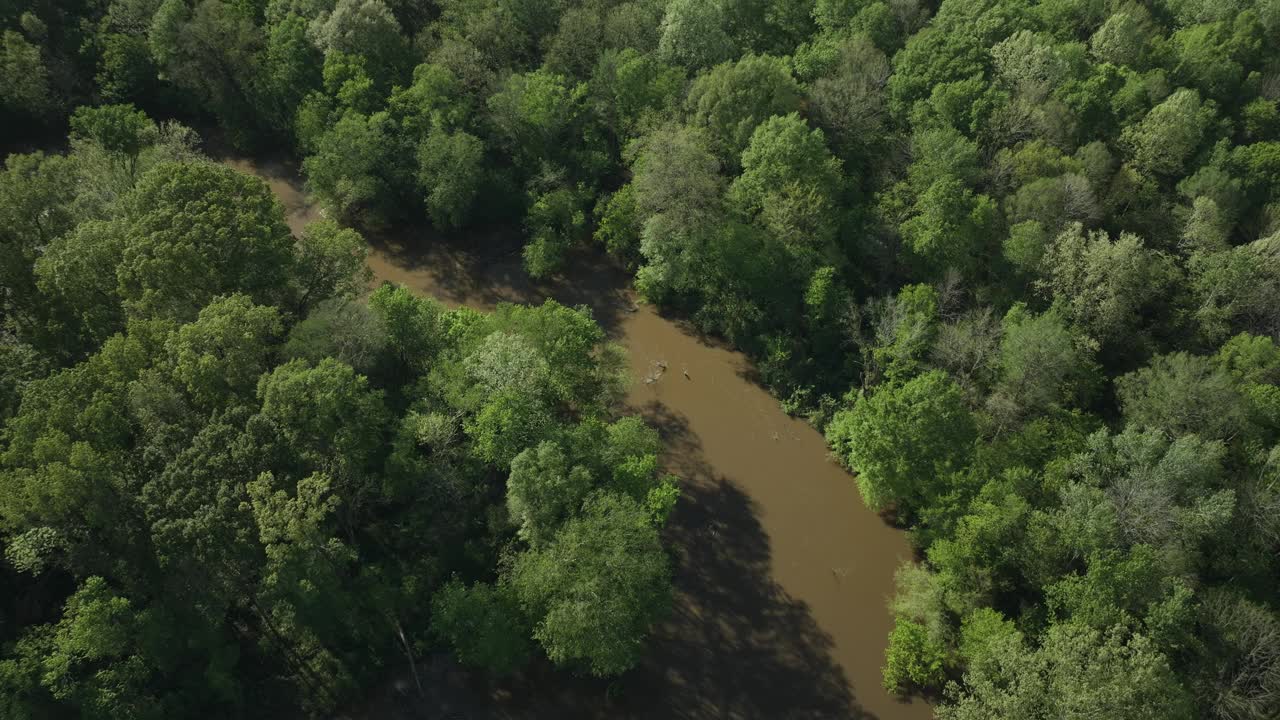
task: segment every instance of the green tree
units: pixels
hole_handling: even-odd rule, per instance
[[[469,587],[454,579],[437,592],[432,601],[432,627],[435,633],[451,644],[461,663],[484,669],[496,675],[506,675],[524,666],[532,654],[530,631],[520,607],[509,586],[477,583]]]
[[[315,141],[314,152],[303,161],[303,169],[310,189],[334,212],[343,218],[375,225],[387,222],[398,215],[397,199],[412,186],[410,158],[398,152],[398,138],[392,136],[393,128],[389,115],[381,112],[368,116],[349,110],[335,120]]]
[[[886,690],[897,693],[902,687],[912,686],[926,688],[935,687],[941,684],[946,650],[939,646],[929,636],[927,629],[918,623],[898,617],[890,634],[883,674],[883,684]]]
[[[164,705],[148,688],[152,680],[153,669],[137,644],[137,638],[144,630],[143,621],[127,598],[117,595],[101,577],[89,577],[68,601],[54,635],[50,654],[44,660],[44,682],[55,697],[69,702],[88,718],[103,719],[123,715],[142,718],[159,718],[164,716]]]
[[[157,65],[168,80],[192,94],[199,103],[214,114],[239,145],[250,145],[259,139],[259,119],[254,108],[253,82],[261,53],[262,34],[251,18],[232,4],[214,0],[202,0],[190,6],[183,0],[164,0],[156,10],[148,34],[148,41]]]
[[[609,254],[629,265],[633,265],[638,261],[641,225],[634,188],[630,183],[622,187],[596,206],[596,229],[594,235],[595,240],[603,244]]]
[[[333,298],[348,300],[360,295],[368,286],[373,275],[366,265],[369,252],[365,239],[355,230],[341,227],[333,220],[320,220],[306,226],[297,242],[293,274],[298,287],[298,305],[304,311],[314,307],[322,301]]]
[[[122,222],[89,221],[80,224],[71,232],[56,239],[48,245],[33,267],[40,292],[65,308],[68,323],[77,340],[68,350],[89,351],[101,345],[107,338],[124,328],[124,311],[114,270],[122,261],[126,241],[127,225]]]
[[[963,392],[943,371],[931,371],[899,385],[884,386],[855,404],[852,409],[838,412],[827,429],[827,438],[840,458],[858,473],[858,486],[867,505],[877,511],[895,507],[901,517],[910,518],[944,489],[941,481],[951,471],[961,469],[968,460],[976,434],[973,418],[965,404]]]
[[[4,175],[0,175],[0,238],[0,284],[4,289],[2,299],[6,325],[18,331],[21,336],[48,352],[57,341],[48,337],[42,326],[49,317],[49,310],[36,291],[33,267],[42,250],[75,226],[76,219],[72,205],[76,195],[76,166],[70,158],[35,153],[27,155],[11,155],[6,159]]]
[[[321,77],[317,70],[322,64],[321,55],[307,37],[307,20],[297,14],[289,13],[267,28],[266,45],[262,60],[264,70],[255,76],[255,100],[266,122],[277,137],[283,139],[293,137],[297,109],[307,94],[320,89]]]
[[[418,149],[418,184],[426,194],[426,208],[433,224],[441,228],[458,229],[466,224],[479,197],[485,178],[485,152],[483,142],[478,138],[463,131],[450,133],[437,126],[431,130]]]
[[[282,441],[301,467],[327,471],[348,507],[358,508],[363,499],[355,492],[366,489],[361,486],[381,444],[388,419],[382,392],[369,387],[367,378],[357,375],[351,367],[331,358],[326,358],[313,367],[300,359],[281,365],[259,379],[257,389],[263,417],[272,422]]]
[[[771,118],[757,127],[742,157],[742,173],[729,188],[729,199],[746,215],[753,218],[801,257],[837,261],[840,254],[835,242],[839,224],[838,208],[842,181],[840,161],[830,155],[821,130],[809,128],[795,113],[787,116]]]
[[[534,634],[554,663],[583,666],[598,676],[618,675],[638,664],[649,629],[665,614],[670,603],[671,585],[669,564],[648,514],[638,503],[624,496],[607,493],[594,496],[584,505],[581,516],[570,520],[545,548],[528,551],[516,560],[510,579],[525,610],[535,619]]]
[[[1216,108],[1212,102],[1203,102],[1195,90],[1182,89],[1174,93],[1150,111],[1140,122],[1125,129],[1121,136],[1121,142],[1129,151],[1131,159],[1139,170],[1162,176],[1178,176],[1194,152],[1200,147],[1206,133],[1216,118]]]
[[[362,56],[368,60],[370,75],[384,96],[407,69],[410,51],[397,20],[383,0],[338,0],[331,11],[320,16],[311,29],[311,36],[317,47],[327,55],[336,52]]]
[[[52,90],[49,70],[38,46],[31,43],[19,33],[6,29],[0,37],[0,105],[8,116],[26,119],[38,119],[55,109],[56,100]]]
[[[1100,343],[1114,342],[1124,338],[1130,338],[1159,317],[1158,313],[1163,296],[1180,278],[1179,270],[1168,256],[1147,247],[1139,237],[1124,232],[1114,241],[1101,231],[1085,232],[1080,224],[1074,224],[1054,240],[1044,258],[1043,275],[1038,287],[1062,307],[1066,317],[1084,335]]]
[[[539,70],[531,73],[515,74],[509,77],[487,102],[496,135],[511,154],[526,167],[535,169],[543,162],[566,156],[565,135],[579,113],[583,93],[569,83],[568,79],[545,70]]]
[[[728,18],[725,3],[721,0],[708,1],[698,0],[677,0],[667,4],[662,20],[660,37],[657,50],[660,58],[665,62],[681,65],[696,70],[712,66],[729,59],[736,54],[736,48],[727,31]]]
[[[1097,715],[1144,719],[1194,717],[1193,704],[1166,659],[1145,636],[1117,630],[1102,632],[1072,623],[1051,626],[1041,647],[1029,650],[1019,636],[1010,636],[989,645],[984,656],[969,666],[964,689],[954,691],[951,704],[939,709],[943,720],[964,720],[995,717],[1051,718],[1065,713],[1070,716]]]
[[[545,441],[536,446],[526,449],[513,459],[507,485],[507,505],[512,518],[519,524],[521,537],[535,547],[542,547],[553,537],[558,526],[577,511],[592,486],[591,471],[580,465],[570,466],[570,461],[560,446],[553,442]]]
[[[1197,356],[1181,352],[1155,357],[1148,366],[1116,379],[1116,391],[1126,419],[1138,425],[1160,430],[1172,437],[1193,433],[1212,439],[1226,439],[1248,428],[1245,402],[1235,381],[1209,357]]]
[[[945,179],[932,184],[920,196],[916,202],[913,216],[902,223],[901,230],[904,239],[915,255],[936,275],[951,268],[971,276],[980,266],[980,259],[986,254],[998,217],[995,204],[988,196],[975,194],[959,180]]]
[[[441,326],[441,307],[431,299],[417,297],[406,288],[387,283],[375,290],[369,299],[369,307],[380,320],[385,329],[387,344],[401,372],[415,375],[426,371],[435,355],[441,348],[444,330]]]
[[[280,205],[263,181],[211,163],[163,164],[145,175],[128,201],[130,209],[122,259],[116,273],[125,306],[131,316],[191,319],[214,297],[240,291],[260,304],[273,304],[291,271],[293,242]]]
[[[596,111],[605,118],[606,123],[620,141],[634,139],[648,126],[657,125],[673,111],[684,92],[686,84],[685,74],[680,68],[663,63],[651,55],[642,53],[631,47],[618,51],[607,51],[601,54],[590,79],[590,90],[595,99]]]
[[[1280,238],[1279,234],[1236,247],[1194,253],[1188,263],[1191,288],[1196,298],[1195,318],[1203,335],[1212,342],[1217,342],[1235,332],[1270,333],[1280,319],[1275,312],[1280,296]]]
[[[180,328],[165,342],[173,379],[179,387],[183,387],[197,405],[204,408],[217,408],[237,399],[242,401],[251,398],[260,375],[268,369],[268,362],[275,343],[282,332],[282,323],[275,307],[254,305],[248,297],[237,294],[215,299],[201,309],[195,321]]]
[[[997,416],[1009,419],[1034,415],[1076,405],[1089,396],[1092,371],[1089,353],[1071,333],[1057,313],[1052,311],[1036,316],[1021,305],[1016,305],[1005,315],[1000,346],[1000,379],[998,387],[989,399],[988,406]]]
[[[735,62],[718,65],[696,79],[689,90],[686,103],[693,124],[705,128],[719,157],[727,166],[736,168],[741,155],[748,145],[757,127],[772,116],[783,116],[801,109],[802,93],[785,60],[771,56],[750,54]]]
[[[88,139],[96,143],[126,168],[131,185],[136,181],[139,156],[146,147],[154,142],[157,129],[154,123],[142,112],[129,105],[107,105],[95,108],[89,107],[78,108],[71,118],[71,137]]]

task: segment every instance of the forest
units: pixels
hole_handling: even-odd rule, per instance
[[[634,668],[672,600],[665,522],[680,498],[679,480],[661,470],[659,433],[617,408],[626,381],[622,354],[586,310],[556,304],[451,310],[389,283],[369,292],[365,237],[416,225],[448,238],[522,237],[523,268],[533,279],[565,276],[574,252],[608,253],[647,302],[744,351],[783,408],[819,427],[868,506],[907,532],[918,559],[899,570],[882,680],[892,693],[929,698],[941,720],[1088,718],[1269,720],[1280,704],[1280,0],[4,0],[0,5],[0,120],[6,157],[0,194],[0,716],[15,718],[325,717],[435,649],[497,678],[546,659],[565,673],[611,678]],[[291,155],[328,215],[294,238],[266,184],[209,161],[200,145],[207,128],[244,152]]]

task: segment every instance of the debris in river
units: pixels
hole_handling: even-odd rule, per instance
[[[657,382],[661,378],[668,368],[666,361],[660,360],[656,360],[651,363],[649,373],[643,379],[644,384],[652,384]]]

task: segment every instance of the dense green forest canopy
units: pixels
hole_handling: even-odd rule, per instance
[[[658,474],[658,434],[637,418],[613,415],[626,379],[622,355],[584,309],[502,305],[493,314],[452,310],[389,283],[368,294],[367,246],[359,232],[322,219],[294,237],[266,183],[200,157],[190,130],[118,105],[76,110],[69,155],[12,155],[2,182],[7,241],[26,253],[6,258],[3,437],[0,453],[0,522],[5,562],[0,574],[0,715],[7,718],[127,718],[320,716],[353,701],[395,667],[416,676],[419,657],[437,647],[453,649],[462,662],[502,675],[522,668],[540,651],[566,670],[610,677],[637,664],[650,626],[665,613],[671,591],[667,556],[658,534],[679,494],[674,479]]]
[[[523,234],[525,268],[536,278],[565,273],[572,248],[596,243],[633,271],[642,296],[745,349],[785,407],[820,426],[870,506],[908,528],[922,559],[901,569],[884,676],[889,689],[932,694],[943,718],[1275,718],[1280,695],[1280,0],[85,0],[59,3],[9,0],[0,5],[0,120],[16,142],[66,128],[68,153],[10,155],[0,185],[4,336],[0,344],[0,525],[5,553],[0,694],[9,717],[262,713],[246,696],[323,712],[369,682],[382,666],[444,643],[465,663],[507,673],[536,651],[575,671],[612,675],[635,664],[646,628],[661,615],[669,584],[657,531],[677,492],[656,470],[657,437],[635,420],[613,418],[619,360],[589,316],[560,306],[450,312],[389,286],[362,300],[363,233],[420,223],[464,239],[491,225]],[[331,218],[293,239],[263,185],[203,161],[190,129],[151,117],[211,121],[245,151],[290,148]]]

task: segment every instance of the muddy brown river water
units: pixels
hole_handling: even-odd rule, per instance
[[[823,438],[812,427],[781,412],[778,402],[751,380],[751,366],[744,356],[699,337],[635,299],[624,274],[591,255],[576,259],[569,284],[532,285],[521,271],[518,252],[486,256],[411,238],[375,245],[369,263],[377,282],[393,281],[449,304],[487,309],[502,301],[535,302],[550,296],[566,304],[587,304],[603,327],[628,349],[633,382],[626,403],[660,429],[667,445],[666,465],[683,478],[683,496],[670,525],[677,595],[673,617],[656,631],[644,664],[611,685],[530,679],[515,687],[483,691],[484,703],[435,699],[433,708],[402,709],[407,700],[379,703],[386,712],[406,717],[569,717],[727,719],[840,719],[914,720],[932,717],[928,704],[899,702],[880,687],[880,668],[891,620],[886,605],[896,567],[912,555],[904,537],[863,506],[851,477],[829,459]],[[285,207],[294,232],[320,214],[307,201],[292,170],[281,164],[232,159],[226,163],[267,180]],[[646,383],[657,361],[668,369],[656,382]]]

